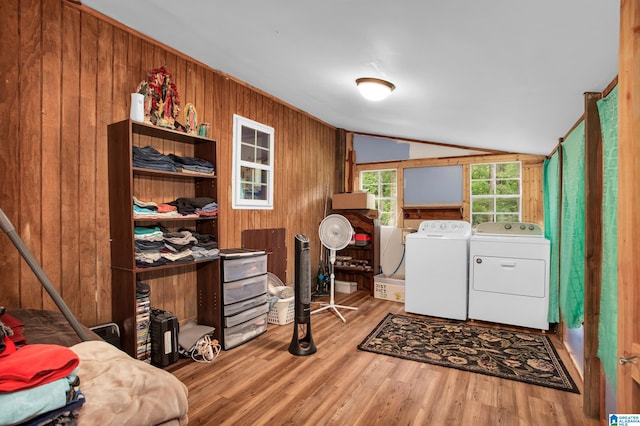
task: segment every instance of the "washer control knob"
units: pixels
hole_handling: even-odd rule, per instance
[[[534,226],[532,225],[530,225],[529,228],[529,230],[533,231],[534,230]]]
[[[446,228],[446,224],[445,223],[441,223],[440,226],[441,229],[445,229]]]
[[[508,223],[504,225],[504,228],[508,230],[510,230],[512,226],[510,225],[512,224],[508,224]]]
[[[523,230],[527,229],[526,228],[526,227],[523,223],[521,226],[520,224],[520,229]]]

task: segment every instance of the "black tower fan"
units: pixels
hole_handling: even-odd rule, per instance
[[[310,319],[311,284],[310,249],[308,237],[298,233],[295,238],[295,315],[293,336],[289,349],[290,354],[302,356],[310,355],[316,352],[316,347],[312,338]]]

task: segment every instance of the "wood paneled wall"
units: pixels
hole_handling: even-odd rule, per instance
[[[140,35],[81,6],[62,0],[7,0],[0,21],[0,35],[4,49],[0,62],[2,96],[0,100],[2,151],[0,158],[0,206],[73,312],[88,326],[111,321],[111,289],[107,163],[107,124],[128,118],[130,94],[150,69],[164,64],[174,77],[182,104],[193,103],[197,109],[199,121],[212,123],[212,135],[218,142],[220,247],[240,247],[242,229],[285,228],[287,233],[288,258],[293,259],[293,236],[301,232],[310,238],[312,265],[317,264],[320,246],[316,228],[322,219],[326,188],[334,186],[336,157],[336,129],[260,91]],[[275,131],[275,189],[273,210],[231,210],[232,122],[235,113],[273,127]],[[0,306],[57,309],[6,235],[0,235]],[[182,294],[181,285],[185,284],[184,303],[173,304],[180,318],[195,316],[195,296],[191,286],[175,278],[173,296]],[[294,262],[289,262],[287,276],[292,282]]]

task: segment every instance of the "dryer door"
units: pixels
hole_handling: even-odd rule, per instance
[[[473,274],[473,290],[477,291],[498,293],[542,298],[546,296],[546,262],[542,259],[528,259],[475,255],[472,260]]]

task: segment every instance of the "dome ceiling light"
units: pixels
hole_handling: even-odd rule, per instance
[[[356,83],[361,94],[366,99],[372,101],[379,101],[388,97],[395,88],[395,85],[388,81],[376,78],[357,78]]]

